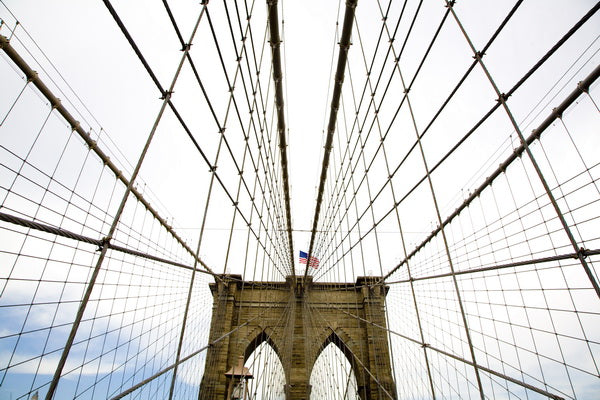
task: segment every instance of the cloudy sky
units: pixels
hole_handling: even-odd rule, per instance
[[[477,50],[486,44],[515,3],[492,1],[458,1],[454,9],[458,20],[448,16],[444,1],[382,3],[366,0],[358,4],[324,204],[316,254],[322,261],[319,270],[311,271],[317,280],[352,281],[359,275],[381,275],[390,271],[481,183],[520,143],[513,125],[502,109],[492,114],[431,177],[437,200],[437,210],[427,182],[414,186],[426,174],[420,152],[408,150],[429,123],[474,59],[462,27]],[[11,42],[116,163],[129,177],[163,103],[157,89],[104,5],[100,0],[1,0],[2,36],[15,36]],[[266,8],[263,2],[223,3],[213,0],[197,31],[190,54],[197,67],[218,122],[214,118],[188,64],[183,67],[172,99],[209,161],[215,159],[219,146],[219,126],[224,126],[236,163],[245,166],[243,175],[252,190],[253,177],[241,137],[252,130],[246,99],[252,76],[259,76],[264,94],[265,125],[275,134]],[[341,26],[344,2],[284,2],[280,4],[282,47],[294,249],[308,251]],[[75,211],[66,222],[47,210],[61,207],[60,200],[42,197],[48,209],[38,214],[26,200],[38,197],[38,190],[23,184],[7,190],[10,173],[2,184],[2,208],[98,238],[107,230],[122,191],[84,160],[83,146],[72,148],[62,142],[70,128],[57,118],[43,125],[49,110],[37,93],[28,90],[18,98],[25,81],[3,54],[0,117],[10,114],[0,130],[4,172],[22,157],[78,193],[95,192],[98,224],[83,222]],[[528,160],[518,162],[448,232],[457,268],[466,269],[569,251],[569,245],[543,195]],[[597,198],[598,133],[597,85],[564,116],[565,126],[554,124],[543,146],[534,149],[546,174],[567,208],[579,242],[587,248],[599,248],[597,204],[584,200]],[[165,113],[140,172],[137,187],[193,250],[197,246],[211,173],[170,110]],[[499,92],[507,92],[596,3],[590,0],[564,1],[525,0],[483,57]],[[520,129],[526,137],[599,63],[600,16],[594,15],[509,98],[509,106]],[[200,256],[215,272],[245,273],[246,279],[281,280],[287,272],[280,245],[261,252],[253,240],[247,251],[248,229],[220,186],[212,194]],[[180,42],[160,1],[113,1],[115,9],[164,88],[169,86],[182,56]],[[423,137],[424,157],[431,169],[495,103],[497,96],[484,71],[477,66]],[[166,240],[145,213],[130,205],[117,232],[117,242],[187,263],[192,259],[173,241]],[[459,352],[464,343],[455,305],[448,317],[432,318],[427,333],[445,349]],[[7,285],[3,301],[11,305],[49,300],[53,291],[48,282],[63,279],[40,266],[29,270],[45,278],[38,297],[26,286]],[[246,219],[258,212],[251,205],[231,157],[223,150],[217,171],[229,193],[240,193],[239,209]],[[447,272],[446,255],[439,237],[413,261],[417,276]],[[393,317],[392,325],[405,328],[410,336],[418,336],[404,283],[393,288],[388,304],[407,313]],[[183,38],[187,40],[201,11],[197,0],[169,2]],[[421,286],[423,307],[432,315],[455,300],[448,292],[449,281],[433,287]],[[555,360],[548,350],[550,376],[565,365],[587,371],[573,380],[590,390],[590,350],[577,348],[582,360]],[[220,60],[220,51],[228,78],[234,79],[242,35],[249,25],[252,35],[251,63],[230,91]],[[270,247],[282,226],[265,217],[262,222],[255,217],[251,224],[261,243]],[[11,251],[37,253],[48,241],[20,249],[18,235],[3,230],[6,261]],[[483,300],[469,284],[481,290],[480,282],[465,282],[466,300],[474,312],[481,302],[494,311],[492,297]],[[578,269],[556,291],[558,297],[587,282]],[[172,279],[174,287],[186,287],[186,275],[155,270],[149,280]],[[39,375],[47,376],[57,362],[55,353],[37,365]],[[44,326],[57,323],[35,307],[30,323]],[[92,246],[75,251],[90,264],[94,258]],[[570,301],[594,309],[594,300],[583,295]],[[16,319],[5,334],[7,344],[21,327]],[[258,270],[265,251],[278,261]],[[500,280],[499,285],[522,295],[521,286]],[[418,354],[394,340],[397,354]],[[241,16],[239,26],[229,27],[227,13]],[[71,248],[67,245],[53,257],[67,261]],[[83,281],[88,270],[74,271],[69,280]],[[576,393],[558,373],[562,393]],[[495,224],[502,220],[516,221],[504,233]],[[543,370],[539,355],[523,364]],[[405,88],[412,81],[409,106],[403,103]],[[569,318],[552,315],[549,320],[567,326]],[[579,340],[597,330],[583,329],[574,335]],[[105,279],[118,281],[121,272],[110,270]],[[482,344],[490,336],[479,318]],[[552,339],[537,339],[549,349],[557,347]],[[133,307],[130,303],[111,312],[125,314]],[[239,107],[240,121],[230,101],[232,92]],[[392,280],[407,279],[404,269],[391,276]],[[393,57],[401,55],[400,71],[394,69]],[[146,307],[159,307],[161,292]],[[81,286],[66,290],[77,300]],[[113,365],[99,362],[95,371],[104,371]],[[272,141],[273,160],[278,162],[276,140]],[[519,275],[519,285],[530,281],[531,275]],[[457,344],[444,342],[444,335],[458,338]],[[389,170],[401,165],[388,185]],[[101,327],[108,330],[118,322],[112,319]],[[518,238],[509,252],[503,243]],[[546,379],[531,371],[533,383]],[[161,312],[176,309],[182,297]],[[1,349],[8,351],[18,347],[11,342]],[[198,298],[209,301],[210,293],[203,292]],[[402,238],[394,210],[402,221]],[[267,222],[274,236],[263,233]],[[391,41],[399,16],[404,15]],[[393,204],[406,194],[400,207]],[[386,155],[377,147],[384,142]],[[246,12],[253,15],[246,26]],[[304,267],[295,261],[297,272]]]

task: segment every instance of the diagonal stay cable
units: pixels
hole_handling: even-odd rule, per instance
[[[564,400],[564,398],[540,388],[514,378],[479,364],[474,363],[455,354],[437,348],[427,343],[425,343],[380,325],[344,310],[338,307],[331,305],[331,307],[353,318],[377,328],[382,329],[394,335],[420,346],[434,351],[440,354],[471,366],[475,366],[479,369],[527,389],[543,395],[549,398],[557,400]]]
[[[480,196],[484,189],[491,185],[494,180],[505,171],[508,166],[522,155],[526,147],[522,144],[514,150],[514,151],[477,189],[476,188],[466,200],[437,227],[402,261],[383,277],[383,281],[395,272],[427,244],[443,227],[447,225],[466,208],[470,205],[473,200]],[[540,138],[541,134],[557,119],[563,114],[566,109],[578,99],[580,95],[586,91],[600,76],[600,66],[598,66],[584,80],[578,83],[577,88],[573,91],[556,107],[552,111],[544,121],[526,138],[525,143],[529,145]],[[432,172],[443,160],[448,157],[445,157],[432,168]]]
[[[599,3],[578,21],[559,41],[540,58],[510,90],[506,94],[507,97],[511,95],[565,43],[571,36],[589,20],[600,7]],[[432,173],[462,145],[501,105],[501,102],[496,102],[484,116],[431,168]],[[401,161],[375,195],[372,201],[375,201],[383,192],[385,188],[391,181],[410,154],[416,147],[418,143],[415,142]],[[382,221],[413,192],[426,180],[425,176],[418,180],[414,186],[381,217],[378,223]],[[391,129],[393,120],[401,108],[398,108],[394,117],[390,123],[387,132]],[[365,209],[358,218],[361,219],[369,209]],[[358,239],[361,240],[374,228],[372,228]],[[427,131],[426,129],[420,135],[421,139]],[[440,114],[437,112],[434,119]],[[352,226],[352,230],[356,225],[356,223]],[[431,122],[427,127],[431,127]],[[548,128],[545,125],[543,129]],[[443,106],[447,105],[446,101]],[[588,77],[583,81],[587,81]]]
[[[240,214],[245,223],[248,224],[247,218],[240,209],[234,198],[227,188],[223,181],[216,171],[216,166],[212,165],[206,154],[202,149],[184,120],[170,99],[168,99],[167,103],[180,124],[206,164],[209,166],[211,172],[215,177],[217,181],[230,201]],[[142,63],[155,84],[164,97],[165,91],[143,55],[133,39],[119,16],[109,0],[103,0],[111,15],[121,30],[130,45]],[[221,125],[212,104],[195,68],[192,68],[202,92],[206,100],[212,116],[221,134],[224,130]],[[202,1],[203,10],[207,10],[208,1]],[[191,44],[186,44],[184,51],[187,53]],[[254,235],[258,238],[253,228],[251,228]],[[256,208],[256,204],[252,202],[253,207]],[[262,225],[265,222],[261,221]],[[186,54],[186,58],[189,60]],[[238,167],[238,173],[240,172]]]
[[[264,309],[261,313],[239,325],[230,331],[206,345],[182,358],[177,362],[170,365],[126,390],[117,395],[112,397],[111,400],[118,400],[134,392],[145,385],[168,372],[172,370],[176,367],[201,353],[214,346],[237,331],[251,323],[253,321],[261,317],[269,311],[275,306],[271,306]]]
[[[163,97],[162,105],[155,119],[133,172],[114,217],[106,237],[106,242],[110,244],[110,242],[116,232],[135,181],[139,173],[153,139],[164,114],[164,112],[180,75],[185,60],[185,56],[189,51],[190,46],[187,46],[174,73],[168,90]],[[62,375],[63,370],[72,348],[73,343],[93,290],[100,271],[106,256],[109,246],[104,245],[101,249],[80,303],[67,339],[46,395],[46,400],[52,400],[54,396]],[[190,44],[195,36],[203,15],[204,8],[198,16],[190,37]]]
[[[128,186],[130,182],[108,156],[82,127],[69,111],[62,105],[61,101],[57,98],[36,73],[15,50],[4,36],[0,35],[0,47],[35,86],[50,103],[53,108],[60,114],[87,145],[102,161],[111,171],[123,185]],[[194,252],[187,244],[173,229],[164,218],[160,216],[153,206],[149,203],[135,187],[131,187],[131,192],[144,206],[152,215],[186,251],[210,273],[214,274],[210,267],[197,257]]]

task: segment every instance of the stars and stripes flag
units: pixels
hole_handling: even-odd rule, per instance
[[[306,252],[300,251],[299,258],[299,262],[302,264],[307,264],[308,255]],[[315,269],[317,269],[319,265],[319,260],[315,257],[310,256],[310,259],[309,266]]]

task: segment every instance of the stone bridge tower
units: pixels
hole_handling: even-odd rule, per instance
[[[389,345],[386,328],[384,301],[389,287],[374,284],[381,278],[375,277],[359,277],[355,283],[314,283],[310,276],[305,283],[300,276],[294,288],[292,277],[288,277],[286,282],[243,282],[240,275],[222,275],[223,281],[210,285],[214,301],[209,343],[214,341],[231,332],[209,349],[199,397],[200,400],[221,400],[227,397],[227,384],[225,372],[238,363],[240,355],[246,360],[261,343],[267,342],[279,357],[284,369],[286,383],[285,387],[286,399],[291,400],[309,399],[311,390],[309,381],[313,366],[321,352],[329,343],[334,343],[347,358],[356,377],[359,397],[363,400],[396,398],[389,353]]]

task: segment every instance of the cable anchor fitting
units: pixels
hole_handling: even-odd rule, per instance
[[[160,100],[170,100],[170,98],[174,92],[173,91],[169,91],[167,90],[166,92],[165,90],[160,98]]]
[[[107,236],[103,238],[102,238],[97,250],[95,250],[99,252],[102,251],[106,246],[110,247],[110,242],[111,238]]]
[[[448,8],[452,8],[455,4],[455,0],[449,0],[449,1],[447,0],[446,2],[446,6],[444,7]]]
[[[508,98],[510,96],[504,93],[501,93],[498,99],[496,99],[497,102],[504,103]]]

